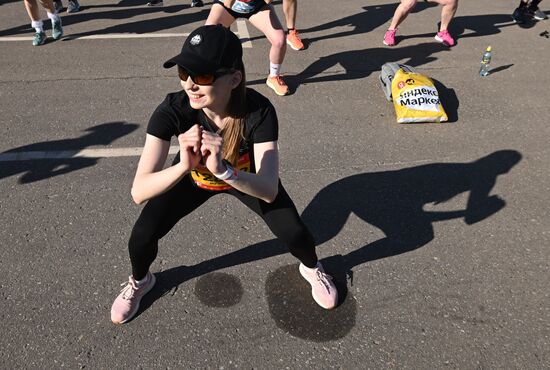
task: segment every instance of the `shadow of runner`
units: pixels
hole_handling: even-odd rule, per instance
[[[107,145],[137,129],[139,125],[122,122],[110,122],[91,127],[86,130],[88,133],[78,138],[48,141],[23,146],[0,153],[0,155],[23,153],[33,153],[40,154],[53,151],[57,152],[61,151],[66,152],[63,158],[54,158],[40,159],[40,156],[36,159],[7,161],[2,159],[0,169],[0,179],[23,173],[18,183],[29,183],[64,174],[97,164],[98,158],[65,158],[70,155],[78,153],[81,150],[91,146],[102,146]]]
[[[344,256],[337,256],[329,258],[337,267],[331,269],[342,274],[365,262],[397,255],[414,250],[425,245],[434,238],[433,222],[462,218],[466,224],[471,225],[486,219],[505,207],[505,201],[496,195],[490,195],[498,176],[506,173],[521,160],[521,154],[513,150],[500,150],[471,163],[436,163],[393,171],[376,172],[351,176],[331,184],[320,191],[303,212],[302,216],[307,225],[311,225],[320,244],[334,238],[341,230],[352,213],[364,221],[378,228],[385,234],[384,238],[370,243]],[[448,211],[425,211],[423,206],[441,204],[464,192],[470,192],[466,208],[462,210]]]
[[[487,15],[460,16],[454,17],[449,26],[449,31],[458,43],[462,38],[477,37],[492,35],[500,33],[502,28],[513,26],[517,25],[512,19],[510,14],[491,14]],[[414,34],[398,34],[396,40],[400,41],[412,38],[433,37],[439,29],[440,23],[434,24],[433,31],[428,33]],[[468,29],[472,32],[467,32]]]
[[[308,28],[297,28],[302,36],[311,33],[329,30],[336,28],[343,27],[348,29],[340,32],[331,32],[330,34],[314,37],[302,38],[306,47],[314,43],[319,41],[337,38],[368,33],[389,22],[391,20],[398,4],[393,4],[386,4],[366,6],[362,8],[364,11],[342,18]],[[419,12],[431,6],[425,2],[417,4],[413,10],[413,13]],[[254,40],[266,38],[262,35],[251,38],[250,40]],[[379,38],[381,43],[384,31]]]
[[[371,5],[361,8],[365,11],[350,16],[312,27],[305,29],[299,29],[300,33],[305,34],[315,32],[328,30],[339,27],[353,27],[349,30],[340,32],[334,32],[323,36],[307,38],[308,43],[313,43],[318,41],[355,35],[362,34],[370,32],[387,23],[391,20],[398,4],[392,4]],[[417,3],[412,12],[416,13],[424,10],[431,5],[427,3]],[[381,34],[380,39],[381,43],[385,29]]]
[[[93,35],[115,34],[122,33],[135,33],[139,34],[146,33],[151,33],[176,28],[186,24],[190,24],[201,21],[205,21],[208,15],[208,10],[202,9],[202,11],[184,14],[177,14],[160,18],[143,20],[133,22],[129,22],[115,25],[98,30],[71,34],[64,38],[64,41],[79,37]]]
[[[20,0],[3,0],[0,2],[0,6],[9,4],[10,3],[16,2],[20,2]]]
[[[364,78],[369,76],[372,72],[380,71],[383,64],[389,62],[399,62],[415,67],[427,64],[438,59],[431,54],[442,52],[448,52],[450,49],[439,43],[433,42],[416,45],[399,48],[389,48],[385,47],[348,51],[322,57],[308,66],[303,71],[296,75],[288,75],[284,76],[285,81],[292,92],[296,91],[298,87],[303,84],[336,81],[341,81]],[[324,72],[337,65],[344,67],[345,72],[327,73]],[[247,82],[248,86],[265,83],[265,79],[261,79]]]
[[[314,198],[302,213],[302,218],[311,229],[318,245],[327,242],[339,234],[352,212],[366,222],[380,229],[386,236],[382,239],[370,242],[346,255],[336,255],[322,260],[326,269],[333,277],[343,295],[347,294],[346,282],[354,267],[369,261],[409,252],[425,245],[434,238],[433,222],[461,218],[469,225],[479,222],[495,214],[505,206],[505,201],[496,195],[490,195],[498,176],[506,173],[522,159],[521,153],[513,150],[500,150],[471,163],[435,163],[392,171],[359,174],[341,179],[323,188]],[[180,266],[156,273],[157,285],[144,298],[136,318],[157,300],[175,289],[181,284],[196,277],[218,270],[287,253],[288,249],[277,240],[273,239],[255,244],[192,266]],[[436,211],[424,211],[424,205],[443,203],[464,192],[470,193],[466,208],[462,210],[440,212]],[[287,267],[275,273],[288,276]],[[345,312],[354,312],[354,307],[346,306]],[[277,294],[268,290],[266,295]]]
[[[456,35],[462,38],[473,37],[477,37],[497,34],[500,33],[502,28],[518,25],[513,20],[511,16],[513,9],[512,9],[509,14],[494,14],[482,15],[460,16],[454,17],[449,26],[449,31],[452,35]],[[469,30],[472,32],[465,32]]]
[[[190,5],[177,5],[162,7],[154,7],[120,8],[116,5],[88,5],[82,7],[83,11],[72,14],[62,14],[62,21],[65,28],[74,24],[88,22],[92,22],[102,19],[120,20],[124,22],[109,27],[77,34],[66,34],[72,37],[78,36],[114,33],[123,33],[127,32],[136,33],[145,33],[165,30],[200,21],[205,20],[209,12],[205,9],[198,12],[175,14],[190,8]],[[8,36],[26,33],[33,32],[28,23],[4,30],[0,30],[0,36]],[[151,19],[132,22],[128,21],[132,18],[152,13],[169,14],[175,15]],[[98,11],[92,12],[90,10],[95,8],[114,8],[114,10]],[[44,22],[45,29],[51,28],[51,22]]]

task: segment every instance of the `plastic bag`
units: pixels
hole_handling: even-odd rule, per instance
[[[388,101],[393,101],[392,96],[392,81],[394,77],[399,69],[403,69],[403,71],[413,73],[417,73],[414,67],[404,64],[393,62],[389,62],[384,64],[381,68],[381,72],[379,78],[382,89]]]
[[[398,123],[431,122],[444,122],[448,120],[447,115],[440,101],[438,92],[430,78],[419,73],[404,72],[401,68],[395,75],[392,81],[392,95]]]

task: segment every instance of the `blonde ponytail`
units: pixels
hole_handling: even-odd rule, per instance
[[[240,66],[239,70],[241,71],[242,75],[241,83],[232,91],[230,100],[229,101],[229,112],[226,125],[224,127],[221,133],[224,144],[223,143],[222,157],[236,167],[239,156],[239,150],[241,142],[244,136],[244,129],[246,110],[246,82],[244,66]]]

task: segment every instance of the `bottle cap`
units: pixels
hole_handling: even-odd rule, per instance
[[[492,47],[490,46],[488,46],[486,50],[487,52],[491,52],[492,51]]]

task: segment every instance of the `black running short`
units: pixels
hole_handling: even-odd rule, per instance
[[[240,0],[236,0],[232,7],[233,8],[227,8],[224,4],[222,0],[218,0],[218,3],[223,6],[225,10],[229,12],[232,17],[236,18],[244,18],[249,19],[253,15],[264,9],[268,4],[263,0],[250,0],[246,1]]]

